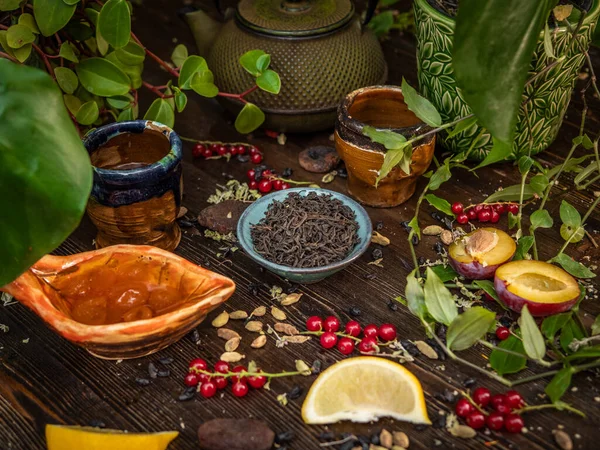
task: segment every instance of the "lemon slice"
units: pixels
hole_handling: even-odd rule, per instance
[[[306,424],[329,424],[344,420],[350,420],[354,422],[370,422],[382,417],[388,416],[398,420],[422,424],[430,424],[421,385],[417,378],[400,364],[379,357],[355,357],[336,363],[323,372],[311,387],[302,407],[302,417]]]
[[[102,429],[87,427],[52,425],[46,425],[46,437],[48,450],[165,450],[171,442],[180,434],[177,431],[153,433],[126,433],[118,430]]]

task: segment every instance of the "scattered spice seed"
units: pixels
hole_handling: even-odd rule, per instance
[[[335,439],[335,435],[333,432],[329,431],[324,431],[319,434],[317,438],[321,441],[331,441]]]
[[[375,224],[375,229],[376,231],[380,231],[382,230],[384,226],[384,222],[382,221],[377,221]]]
[[[553,430],[554,437],[557,444],[561,449],[562,450],[572,450],[573,448],[573,443],[571,437],[565,432],[561,430]]]
[[[431,359],[437,360],[438,359],[438,355],[436,351],[428,344],[426,342],[422,341],[419,340],[414,343],[420,352],[427,357]]]
[[[144,387],[150,385],[151,381],[150,380],[146,378],[141,378],[139,377],[135,379],[135,382],[140,386]]]
[[[150,362],[148,365],[148,373],[151,379],[156,379],[158,375],[158,370],[156,366],[153,362]]]
[[[445,230],[440,234],[440,238],[443,243],[447,245],[451,245],[454,240],[453,234],[449,230]]]
[[[163,357],[159,359],[159,362],[164,365],[168,365],[173,363],[174,362],[174,358],[170,357]]]
[[[239,334],[235,331],[227,328],[220,328],[217,333],[218,333],[218,337],[228,341],[234,338],[241,338]]]
[[[216,328],[218,328],[222,327],[228,323],[229,319],[229,314],[225,311],[224,311],[216,317],[212,322],[212,326]]]
[[[400,342],[401,344],[412,357],[416,357],[420,355],[420,353],[416,345],[411,342],[407,340],[401,340]]]
[[[296,370],[302,374],[304,376],[308,376],[312,374],[311,370],[306,363],[302,360],[296,360],[295,363]]]
[[[225,343],[225,348],[226,352],[234,352],[239,346],[241,339],[242,338],[237,337],[233,337]]]
[[[437,354],[439,360],[444,361],[446,360],[446,354],[445,352],[438,344],[433,338],[428,338],[430,339],[427,339],[426,343],[432,347]],[[443,340],[444,342],[445,340],[445,335]]]
[[[261,331],[263,327],[263,323],[259,321],[249,321],[245,326],[245,327],[248,331],[255,332],[259,332]]]
[[[319,360],[315,360],[312,365],[311,368],[311,373],[316,375],[320,373],[322,368],[322,362]]]
[[[197,329],[194,329],[190,334],[190,336],[193,342],[198,346],[201,341],[200,335]]]
[[[423,229],[423,231],[422,231],[424,235],[433,236],[437,236],[441,235],[444,230],[441,226],[437,225],[430,225]]]
[[[98,419],[93,419],[87,424],[91,427],[96,428],[102,428],[100,429],[106,428],[106,424],[102,421]]]
[[[356,317],[360,316],[361,314],[361,310],[359,307],[353,306],[351,307],[350,307],[348,311],[351,316]]]
[[[193,399],[196,393],[197,387],[193,386],[192,386],[185,388],[178,398],[179,401],[188,401]]]
[[[410,443],[409,437],[408,437],[407,433],[395,431],[397,432],[393,432],[393,444],[400,447],[405,448],[405,449],[409,447]]]
[[[261,317],[265,315],[266,313],[266,307],[264,306],[259,306],[261,307],[257,307],[251,314],[251,316],[256,317]]]
[[[275,438],[275,442],[278,444],[281,444],[289,442],[295,438],[295,434],[292,430],[283,432],[277,434]]]
[[[383,258],[383,253],[381,249],[379,248],[374,248],[371,253],[371,257],[373,261],[375,261]]]
[[[266,335],[261,335],[255,339],[251,344],[251,347],[254,348],[263,348],[267,341],[267,339]]]
[[[393,443],[393,439],[392,435],[388,430],[384,429],[382,429],[379,436],[380,444],[384,447],[388,449],[392,447]]]
[[[255,283],[251,283],[248,285],[248,289],[251,294],[256,297],[257,296],[258,296],[260,288],[260,285]]]
[[[477,380],[474,378],[467,378],[467,379],[463,381],[463,386],[467,388],[469,388],[475,385]]]
[[[377,278],[377,275],[374,273],[368,273],[364,275],[364,278],[368,280],[373,280]]]
[[[238,362],[245,358],[245,356],[237,352],[224,352],[220,357],[221,361],[233,363]]]
[[[274,318],[279,321],[283,321],[287,320],[287,315],[280,309],[274,306],[272,306],[271,309],[271,313]]]
[[[170,374],[170,370],[165,368],[166,369],[159,369],[157,373],[157,376],[163,378],[169,377],[171,373]]]
[[[302,387],[298,386],[294,386],[290,392],[288,394],[289,399],[291,400],[295,400],[299,398],[303,395],[304,391],[304,389]]]
[[[398,304],[396,301],[392,300],[389,300],[387,304],[389,310],[394,311],[394,312],[398,310]]]
[[[239,310],[233,312],[229,315],[230,319],[235,320],[243,320],[247,318],[248,318],[248,313],[245,311]]]

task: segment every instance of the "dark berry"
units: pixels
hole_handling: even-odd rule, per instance
[[[376,351],[377,349],[377,343],[375,338],[373,337],[365,337],[359,342],[358,346],[358,350],[362,353],[371,353]]]
[[[363,332],[365,337],[367,337],[376,338],[378,334],[378,327],[374,324],[369,324],[364,328]]]
[[[323,348],[328,349],[333,348],[336,344],[338,339],[336,334],[332,332],[324,332],[320,337],[320,342]]]
[[[321,317],[317,316],[312,316],[308,318],[306,323],[306,327],[308,331],[321,331],[323,328],[323,321]]]
[[[395,326],[391,324],[383,324],[379,327],[378,334],[379,338],[383,341],[393,341],[396,339],[397,335],[397,331]]]
[[[179,402],[180,401],[187,401],[192,400],[195,396],[197,388],[195,387],[186,387],[183,391],[178,397]]]
[[[324,320],[323,325],[323,330],[329,332],[335,332],[339,331],[340,327],[340,322],[338,318],[334,316],[329,316]]]
[[[288,394],[288,398],[292,400],[295,400],[301,397],[304,392],[304,390],[301,386],[295,385],[292,389]]]
[[[490,392],[487,388],[481,387],[474,389],[474,391],[472,397],[474,402],[478,405],[482,407],[486,407],[490,402],[491,398],[492,397]]]
[[[197,158],[203,155],[206,148],[203,144],[199,143],[196,143],[193,148],[192,153],[195,158]]]
[[[506,206],[503,204],[498,204],[494,206],[494,208],[499,215],[504,214],[506,211]]]
[[[460,417],[465,418],[475,411],[475,407],[465,398],[460,398],[462,399],[459,399],[455,406],[455,412],[458,417]]]
[[[476,411],[467,416],[466,419],[466,423],[472,428],[476,430],[484,427],[486,423],[485,415],[478,411]]]
[[[415,234],[413,235],[411,240],[413,245],[418,245],[419,243],[419,237]]]
[[[246,146],[239,144],[241,145],[236,146],[236,153],[239,155],[245,155],[247,151]]]
[[[411,228],[408,221],[404,221],[400,223],[400,224],[405,231],[409,232],[411,229]]]
[[[507,414],[504,419],[504,425],[506,430],[511,433],[520,433],[524,427],[524,422],[521,416],[514,414]]]
[[[267,193],[271,192],[273,185],[273,184],[270,180],[262,179],[258,184],[258,190],[262,193]]]
[[[379,248],[374,248],[372,251],[371,255],[372,259],[373,260],[375,261],[382,258],[383,257],[383,253],[381,249]]]
[[[486,209],[482,209],[484,210],[479,211],[478,216],[478,220],[481,222],[486,223],[484,222],[489,222],[491,218],[491,213]]]
[[[227,150],[228,150],[226,146],[224,145],[219,145],[219,146],[216,151],[218,155],[223,156],[227,154]]]
[[[507,340],[510,335],[511,334],[509,329],[505,327],[498,327],[495,332],[496,335],[498,339],[503,340]]]
[[[516,409],[523,407],[525,403],[524,400],[519,392],[512,390],[511,391],[507,391],[505,394],[507,404],[511,407],[511,408]]]
[[[355,321],[350,321],[346,324],[345,329],[345,333],[349,335],[354,337],[358,337],[362,331],[359,322]]]
[[[355,345],[354,341],[351,339],[347,337],[343,337],[338,341],[337,346],[338,350],[344,355],[348,355],[352,353],[353,353]]]
[[[275,436],[275,442],[278,444],[286,443],[289,442],[294,439],[295,435],[296,434],[292,431],[287,431],[279,433]]]
[[[459,214],[463,213],[464,209],[464,208],[463,204],[459,202],[456,202],[452,204],[451,209],[453,213],[458,215]]]
[[[519,205],[514,203],[511,203],[507,205],[507,210],[514,215],[517,215],[519,212]]]
[[[232,392],[234,396],[239,397],[243,397],[247,394],[249,389],[247,383],[238,382],[232,385]]]
[[[488,415],[486,419],[486,423],[489,429],[492,430],[497,431],[501,430],[504,426],[504,415],[498,412],[493,412]]]
[[[457,222],[460,224],[467,224],[469,221],[468,215],[464,213],[460,213],[456,218]]]
[[[434,245],[433,248],[435,252],[439,254],[443,254],[445,251],[443,244],[441,242],[437,241]]]
[[[466,213],[469,220],[476,220],[478,216],[478,215],[474,208],[472,208],[468,210],[467,213]]]
[[[361,309],[355,306],[351,306],[348,311],[351,316],[356,317],[361,315]]]
[[[292,169],[288,167],[286,168],[284,168],[282,172],[282,177],[285,178],[289,178],[291,177],[293,173],[293,169]]]
[[[253,153],[255,154],[251,154],[251,158],[250,159],[253,164],[259,164],[262,162],[263,158],[261,154],[259,153]]]

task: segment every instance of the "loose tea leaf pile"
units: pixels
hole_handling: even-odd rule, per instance
[[[269,207],[263,219],[251,228],[251,234],[255,250],[269,261],[288,266],[299,268],[321,267],[343,260],[360,241],[357,233],[358,227],[353,210],[330,195],[321,195],[313,192],[304,197],[296,193],[291,193],[283,202],[275,201]]]

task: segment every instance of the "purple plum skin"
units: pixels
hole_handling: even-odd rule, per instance
[[[449,256],[448,260],[453,269],[458,273],[464,277],[471,280],[481,280],[493,278],[496,270],[502,264],[484,266],[476,261],[469,263],[462,263],[457,261],[450,256]]]

